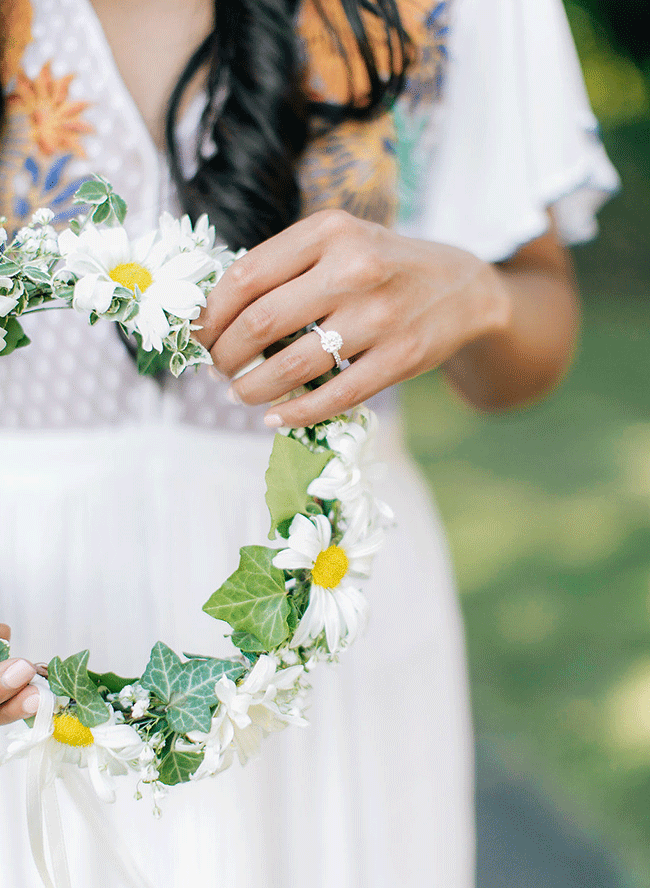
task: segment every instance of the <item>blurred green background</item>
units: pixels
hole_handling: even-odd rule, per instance
[[[533,791],[553,803],[552,811],[578,825],[602,848],[612,848],[625,878],[576,877],[575,886],[650,886],[650,374],[650,4],[620,0],[566,2],[593,106],[602,126],[605,145],[622,178],[624,190],[602,210],[600,239],[574,251],[584,304],[584,331],[573,371],[550,400],[527,411],[483,418],[462,406],[433,373],[404,387],[411,446],[435,493],[448,530],[456,566],[467,632],[477,743],[515,779],[531,777]],[[547,885],[566,887],[549,868]],[[555,842],[551,837],[547,854],[552,860]],[[524,885],[503,879],[514,888]]]

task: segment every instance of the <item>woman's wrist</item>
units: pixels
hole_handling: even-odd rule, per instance
[[[546,394],[560,379],[570,362],[577,337],[579,311],[571,266],[566,253],[550,233],[521,251],[509,262],[497,265],[482,263],[471,286],[470,298],[478,305],[476,332],[443,366],[450,384],[465,400],[478,409],[493,411],[531,402]]]

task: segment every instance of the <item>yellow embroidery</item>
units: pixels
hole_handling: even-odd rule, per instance
[[[317,136],[311,140],[299,165],[298,171],[303,197],[302,215],[306,216],[319,209],[339,207],[356,216],[390,226],[396,221],[402,188],[398,183],[404,176],[404,156],[398,162],[398,137],[396,122],[400,121],[400,132],[404,130],[404,113],[414,117],[416,131],[421,133],[423,126],[417,119],[438,98],[446,56],[446,22],[449,3],[431,0],[401,0],[398,5],[402,23],[411,40],[411,57],[405,91],[398,104],[403,106],[399,114],[387,112],[373,121],[348,121],[324,136]],[[340,0],[305,0],[299,16],[298,31],[304,49],[305,63],[305,89],[312,100],[342,103],[352,100],[359,105],[365,104],[369,88],[367,72]],[[365,27],[374,49],[379,73],[384,76],[388,74],[390,57],[384,27],[378,17],[362,10]],[[319,1],[337,36],[329,29],[318,11]]]
[[[369,83],[366,68],[357,46],[356,40],[340,0],[305,0],[301,8],[298,23],[298,33],[305,49],[307,67],[306,76],[306,89],[312,99],[342,103],[353,100],[358,104],[364,104],[369,91]],[[431,0],[401,0],[398,5],[401,22],[412,42],[409,77],[418,76],[422,65],[429,67],[432,59],[431,47],[436,38],[428,26],[430,17],[437,6],[446,6]],[[367,34],[374,50],[379,75],[386,76],[389,70],[390,56],[384,25],[377,16],[362,9],[361,14]],[[399,48],[396,42],[393,48],[396,57],[399,61]],[[319,6],[325,13],[330,29],[319,12]]]
[[[26,48],[32,40],[32,28],[33,12],[30,0],[1,0],[0,5],[0,78],[4,86],[17,74],[21,58]]]

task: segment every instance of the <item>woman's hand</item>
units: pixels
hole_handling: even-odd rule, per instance
[[[339,357],[351,360],[351,366],[316,390],[272,408],[266,419],[269,426],[314,424],[350,408],[383,389],[442,364],[467,343],[483,335],[506,328],[511,314],[510,295],[492,266],[459,249],[400,236],[379,225],[362,221],[339,209],[317,212],[251,250],[229,268],[211,295],[198,323],[204,325],[196,337],[210,350],[216,369],[231,378],[270,345],[315,321],[326,331],[335,329],[344,340]],[[334,358],[323,350],[318,334],[310,332],[232,383],[233,397],[251,405],[274,401],[334,367]]]
[[[22,659],[10,659],[0,663],[0,726],[33,716],[37,712],[39,701],[39,692],[37,688],[29,685],[38,670],[30,663]],[[0,637],[8,641],[10,637],[10,628],[4,624],[0,624]]]
[[[272,407],[264,419],[270,427],[311,425],[347,410],[388,386],[442,365],[451,383],[471,405],[491,411],[536,399],[554,385],[570,361],[577,333],[578,307],[568,254],[559,242],[549,213],[550,231],[521,248],[509,261],[493,266],[458,248],[401,236],[377,224],[362,221],[341,210],[325,210],[300,221],[250,251],[230,267],[211,294],[200,318],[199,341],[210,350],[216,369],[230,379],[268,347],[315,321],[326,331],[336,330],[344,340],[339,355],[352,365],[314,391]],[[302,337],[232,382],[233,399],[252,405],[275,401],[334,367],[334,357],[323,350],[318,333]]]

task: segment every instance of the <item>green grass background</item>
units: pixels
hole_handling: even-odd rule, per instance
[[[574,251],[584,302],[584,331],[574,368],[552,398],[530,409],[497,416],[481,416],[460,405],[435,372],[405,385],[404,396],[411,447],[432,486],[444,518],[454,555],[466,625],[476,729],[479,741],[489,745],[513,773],[531,774],[557,805],[618,854],[633,882],[650,886],[650,130],[647,80],[628,62],[616,54],[578,6],[568,4],[594,107],[603,122],[606,146],[622,177],[625,188],[602,212],[600,240]]]

